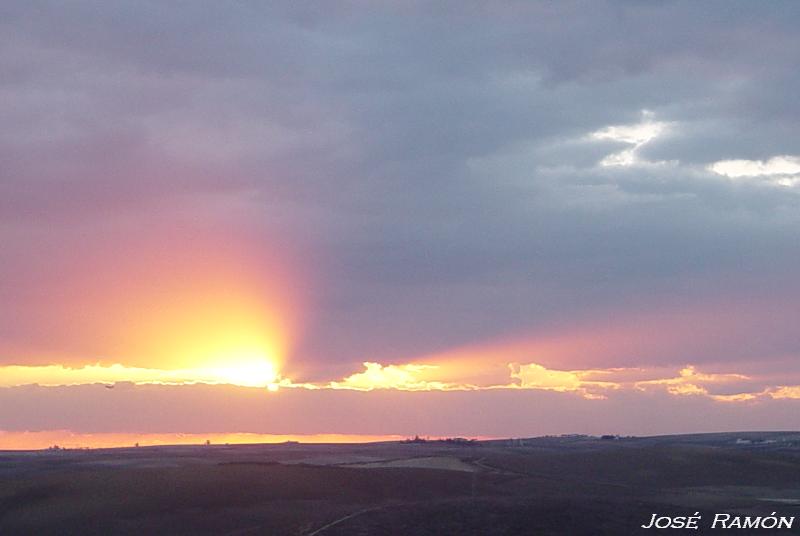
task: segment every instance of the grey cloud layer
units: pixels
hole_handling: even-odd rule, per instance
[[[483,339],[512,335],[626,308],[656,309],[664,301],[683,301],[687,308],[733,294],[765,300],[797,295],[799,191],[756,181],[731,181],[705,169],[716,160],[800,154],[797,109],[800,5],[791,2],[537,3],[398,4],[380,7],[344,2],[320,12],[311,5],[116,3],[8,3],[1,8],[0,103],[0,333],[9,343],[0,360],[15,361],[9,350],[49,335],[16,319],[20,302],[44,308],[44,301],[30,302],[31,288],[58,289],[59,274],[40,265],[54,249],[64,262],[82,266],[73,249],[97,257],[115,249],[91,231],[125,218],[143,225],[124,236],[145,237],[152,217],[170,222],[176,213],[195,214],[196,228],[222,226],[299,243],[319,260],[316,306],[295,357],[323,368],[365,360],[398,360]],[[639,123],[644,109],[673,127],[640,149],[641,159],[669,164],[603,168],[596,164],[605,156],[626,147],[625,143],[586,141],[589,134],[607,126]],[[800,339],[782,332],[781,356],[799,352]],[[663,362],[686,363],[695,355],[658,356]],[[702,359],[724,361],[731,356],[720,352]],[[755,344],[749,359],[766,358]]]
[[[612,433],[644,435],[719,431],[797,429],[798,421],[796,400],[776,400],[743,405],[717,402],[698,396],[677,397],[663,393],[627,392],[613,395],[607,400],[583,400],[579,395],[535,390],[513,390],[429,392],[375,391],[371,392],[291,389],[267,394],[261,389],[220,386],[129,386],[118,384],[114,390],[105,389],[102,385],[0,388],[0,403],[5,407],[13,407],[16,411],[0,413],[0,429],[10,431],[67,429],[80,433],[124,432],[131,433],[182,433],[239,432],[282,434],[309,434],[328,433],[474,436],[478,435],[502,437],[570,433]]]

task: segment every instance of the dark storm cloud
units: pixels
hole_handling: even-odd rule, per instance
[[[115,250],[91,231],[124,219],[142,224],[132,235],[147,237],[147,221],[169,219],[173,213],[192,214],[197,227],[245,228],[255,237],[268,235],[313,251],[318,291],[294,360],[325,368],[365,360],[400,360],[472,342],[530,332],[623,309],[657,310],[663,301],[683,301],[688,309],[731,295],[757,295],[764,301],[798,295],[798,189],[755,180],[733,181],[705,169],[716,160],[800,154],[797,109],[800,6],[795,3],[712,2],[408,3],[378,6],[346,2],[321,8],[297,2],[268,6],[258,3],[8,3],[1,8],[0,201],[0,332],[9,343],[2,358],[48,324],[40,317],[35,327],[11,319],[33,289],[44,294],[64,283],[59,272],[40,263],[58,244],[72,246],[60,254],[70,266]],[[597,162],[631,144],[588,137],[606,126],[641,123],[644,109],[670,128],[637,150],[642,165],[601,167]],[[800,341],[785,332],[781,352],[800,352]],[[681,364],[695,357],[677,354],[662,359]],[[722,352],[704,358],[723,361],[731,357]],[[757,345],[748,358],[761,359]]]

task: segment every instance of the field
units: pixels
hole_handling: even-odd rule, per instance
[[[702,527],[708,527],[715,513],[791,516],[800,515],[800,434],[772,432],[638,438],[553,437],[457,444],[440,442],[343,445],[280,444],[276,445],[197,446],[21,452],[0,452],[0,534],[212,534],[231,535],[264,534],[288,535],[431,534],[621,534],[654,532],[637,529],[655,514],[688,516],[700,511]],[[768,530],[739,530],[735,532],[765,534]],[[690,533],[728,532],[701,530]]]

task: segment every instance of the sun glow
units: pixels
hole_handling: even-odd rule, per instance
[[[399,441],[407,437],[399,435],[318,434],[303,434],[285,435],[253,433],[82,433],[65,430],[25,431],[0,431],[0,450],[33,450],[44,449],[57,445],[61,448],[113,448],[118,447],[180,445],[203,445],[207,442],[211,445],[255,444],[295,442],[308,443],[362,443],[382,441]]]
[[[196,370],[197,377],[205,377],[207,383],[223,383],[248,387],[266,387],[270,390],[277,390],[280,380],[278,373],[274,364],[265,358],[257,358],[253,359],[241,360],[234,359],[226,360],[224,366]]]

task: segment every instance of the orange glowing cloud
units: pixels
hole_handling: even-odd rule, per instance
[[[748,376],[740,374],[713,374],[701,373],[693,366],[687,366],[680,370],[678,377],[648,380],[637,382],[634,387],[643,390],[655,386],[664,386],[670,394],[682,395],[709,395],[706,384],[714,384],[738,382],[750,380]],[[718,396],[721,401],[736,401],[750,399],[741,394],[736,395],[711,395]]]
[[[462,380],[476,371],[461,371],[450,362],[443,366],[427,363],[383,364],[372,362],[363,362],[363,369],[338,380],[313,383],[297,383],[282,375],[273,362],[260,358],[239,360],[228,359],[223,366],[164,369],[98,364],[79,367],[67,367],[59,365],[35,366],[0,366],[0,387],[12,387],[33,384],[44,386],[63,386],[101,383],[112,389],[117,382],[140,384],[224,384],[242,387],[252,387],[275,391],[280,389],[373,391],[378,390],[411,391],[470,391],[503,389],[551,391],[574,394],[589,400],[607,399],[612,392],[624,390],[640,392],[658,390],[674,396],[698,396],[721,402],[746,402],[764,399],[800,399],[800,387],[793,385],[775,385],[770,378],[758,378],[738,373],[701,372],[695,365],[686,365],[678,370],[662,367],[651,367],[561,370],[547,367],[539,363],[506,363],[504,376],[484,375],[481,381],[469,383]]]
[[[519,388],[552,390],[562,392],[575,392],[586,398],[602,399],[606,396],[601,392],[604,390],[621,388],[621,384],[610,381],[596,381],[589,378],[599,375],[612,375],[616,370],[580,370],[572,371],[552,370],[535,363],[523,364],[513,363],[509,365],[511,369],[511,377],[517,380]]]
[[[329,387],[335,389],[369,390],[378,389],[394,389],[411,391],[424,390],[445,390],[465,388],[452,383],[440,381],[434,379],[439,373],[437,366],[433,365],[410,364],[396,365],[383,365],[371,362],[364,362],[364,372],[355,373],[339,381],[330,382]]]
[[[101,383],[110,385],[119,382],[129,382],[137,384],[189,384],[193,383],[226,384],[248,387],[265,387],[271,390],[275,390],[286,382],[280,376],[274,364],[266,360],[255,358],[239,360],[228,359],[224,366],[181,369],[159,369],[135,367],[129,367],[118,364],[108,366],[95,364],[79,367],[67,367],[60,365],[32,366],[10,366],[0,367],[0,387],[8,387],[33,384],[45,386],[75,385]]]
[[[585,399],[596,400],[607,399],[611,392],[660,390],[675,396],[700,396],[720,402],[746,402],[763,398],[800,398],[800,388],[795,386],[772,386],[760,387],[771,380],[767,378],[756,378],[738,373],[700,372],[696,366],[687,365],[677,370],[666,367],[649,367],[563,370],[550,368],[538,363],[507,363],[504,375],[499,380],[485,376],[482,381],[467,383],[462,379],[473,372],[458,371],[452,362],[442,366],[426,363],[415,363],[383,365],[366,361],[363,371],[355,373],[341,380],[328,383],[298,385],[285,380],[282,386],[321,389],[347,389],[365,391],[384,389],[407,391],[432,391],[519,389],[554,391],[564,393],[573,393]],[[727,389],[729,393],[718,393],[719,388]]]
[[[793,386],[781,386],[769,391],[768,393],[772,398],[777,399],[800,399],[800,385]]]

